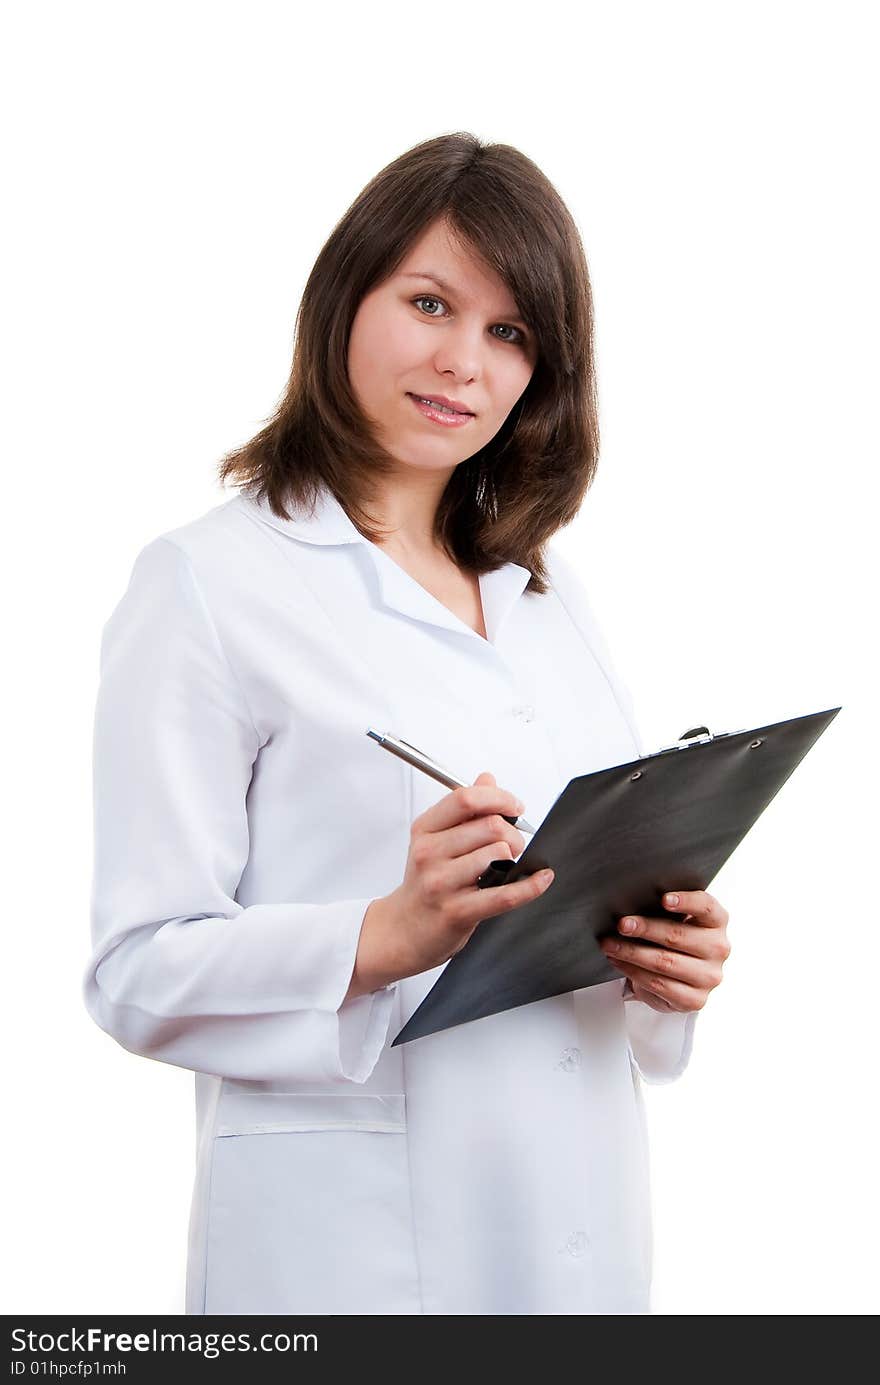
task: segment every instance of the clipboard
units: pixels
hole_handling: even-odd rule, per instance
[[[839,711],[838,707],[757,728],[713,735],[704,726],[685,733],[679,742],[636,760],[571,779],[518,859],[493,862],[478,880],[481,889],[515,881],[550,866],[556,877],[544,896],[480,922],[463,948],[450,959],[432,988],[392,1042],[392,1047],[457,1025],[560,994],[621,978],[597,942],[617,931],[617,920],[627,913],[685,918],[661,906],[662,895],[671,889],[704,890]]]

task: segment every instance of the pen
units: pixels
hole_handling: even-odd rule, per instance
[[[438,764],[432,758],[401,739],[368,728],[366,734],[390,752],[449,788],[469,787],[468,782],[455,776]],[[502,815],[504,819],[523,833],[534,834],[535,830],[524,818],[506,815]]]

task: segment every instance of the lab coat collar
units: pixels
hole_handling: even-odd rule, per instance
[[[356,528],[334,495],[325,487],[320,490],[314,510],[286,520],[275,515],[267,501],[241,495],[241,501],[266,523],[288,536],[300,541],[320,545],[362,544],[369,555],[378,577],[382,602],[389,608],[416,620],[442,627],[484,642],[479,635],[420,584],[380,547],[367,540]],[[503,623],[530,581],[530,570],[510,562],[495,570],[481,575],[479,580],[483,613],[488,642],[494,644]]]
[[[368,542],[355,526],[330,490],[323,486],[318,494],[317,501],[312,513],[305,512],[290,519],[284,519],[276,515],[265,498],[258,499],[243,495],[239,498],[250,508],[265,522],[285,534],[302,541],[324,545]]]

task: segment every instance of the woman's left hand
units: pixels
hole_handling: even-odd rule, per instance
[[[607,937],[600,940],[600,945],[608,958],[629,980],[633,996],[661,1012],[688,1012],[703,1009],[710,992],[722,981],[722,968],[731,951],[727,936],[728,913],[714,897],[704,891],[680,891],[663,896],[663,904],[674,912],[686,914],[684,921],[629,915],[618,924],[622,938]],[[636,922],[633,929],[626,926],[632,918]]]

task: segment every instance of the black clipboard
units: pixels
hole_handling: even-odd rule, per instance
[[[841,708],[837,707],[754,729],[713,735],[702,727],[686,733],[680,742],[631,762],[571,779],[517,861],[496,861],[478,880],[481,887],[513,882],[544,867],[553,867],[556,876],[547,893],[517,908],[481,921],[462,950],[454,955],[391,1046],[525,1004],[622,977],[599,948],[598,939],[616,933],[618,919],[628,913],[683,918],[661,905],[662,894],[673,889],[704,890]]]

